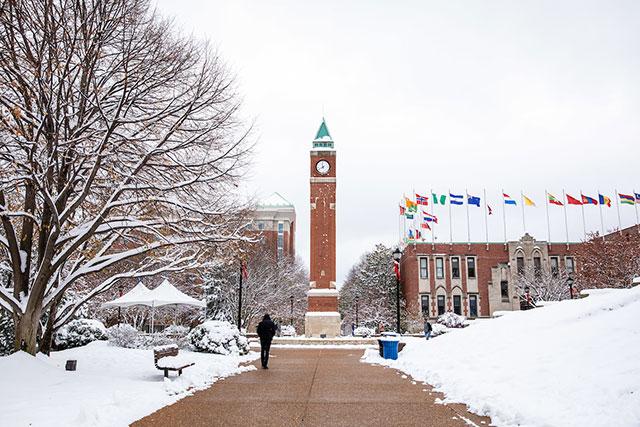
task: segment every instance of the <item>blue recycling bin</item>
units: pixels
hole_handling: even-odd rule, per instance
[[[382,340],[381,339],[383,358],[386,359],[397,360],[398,354],[399,340],[396,340],[387,338]]]

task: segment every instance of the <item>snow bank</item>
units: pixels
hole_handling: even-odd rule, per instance
[[[446,395],[446,402],[465,402],[473,412],[490,416],[495,424],[501,426],[640,426],[640,286],[633,288],[591,292],[587,298],[561,302],[533,310],[518,312],[500,318],[473,323],[471,327],[456,330],[432,340],[406,339],[407,345],[396,361],[381,359],[375,350],[366,350],[363,360],[386,365],[408,373],[415,379],[427,382]]]
[[[112,346],[103,341],[96,341],[86,346],[53,353],[50,359],[41,355],[35,358],[23,352],[0,358],[0,373],[2,380],[0,390],[0,425],[5,426],[64,426],[124,426],[188,395],[196,390],[205,388],[220,378],[256,368],[253,366],[239,366],[239,363],[257,358],[256,352],[246,356],[222,356],[181,350],[180,354],[197,364],[184,370],[182,376],[163,379],[163,372],[154,367],[153,350],[128,349]],[[67,359],[77,359],[77,372],[68,372],[63,369]]]

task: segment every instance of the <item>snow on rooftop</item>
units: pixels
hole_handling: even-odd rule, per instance
[[[264,199],[259,201],[258,207],[294,207],[292,203],[287,200],[281,195],[277,192],[275,192],[270,195]]]

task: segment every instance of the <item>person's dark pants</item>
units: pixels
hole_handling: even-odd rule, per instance
[[[269,354],[271,344],[271,340],[264,340],[260,339],[261,347],[261,358],[262,368],[267,367],[268,364]]]

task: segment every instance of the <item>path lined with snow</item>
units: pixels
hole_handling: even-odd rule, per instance
[[[36,358],[22,352],[0,358],[0,426],[124,426],[166,405],[173,403],[197,390],[205,388],[220,378],[253,369],[253,366],[238,366],[244,361],[255,360],[259,355],[254,353],[241,357],[179,351],[182,356],[195,362],[194,366],[187,368],[179,378],[172,374],[166,381],[163,377],[163,372],[155,368],[152,350],[128,349],[112,346],[103,341],[96,341],[86,346],[52,353],[51,359],[41,355]],[[68,372],[63,369],[67,359],[77,359],[77,372]]]
[[[556,303],[530,311],[509,313],[500,318],[478,322],[467,328],[452,332],[432,340],[410,339],[397,361],[382,360],[375,351],[367,351],[365,360],[397,368],[417,380],[427,382],[446,394],[446,402],[464,402],[476,413],[490,416],[495,424],[501,426],[545,426],[580,427],[599,426],[640,427],[640,285],[633,289],[592,291],[587,298]]]

